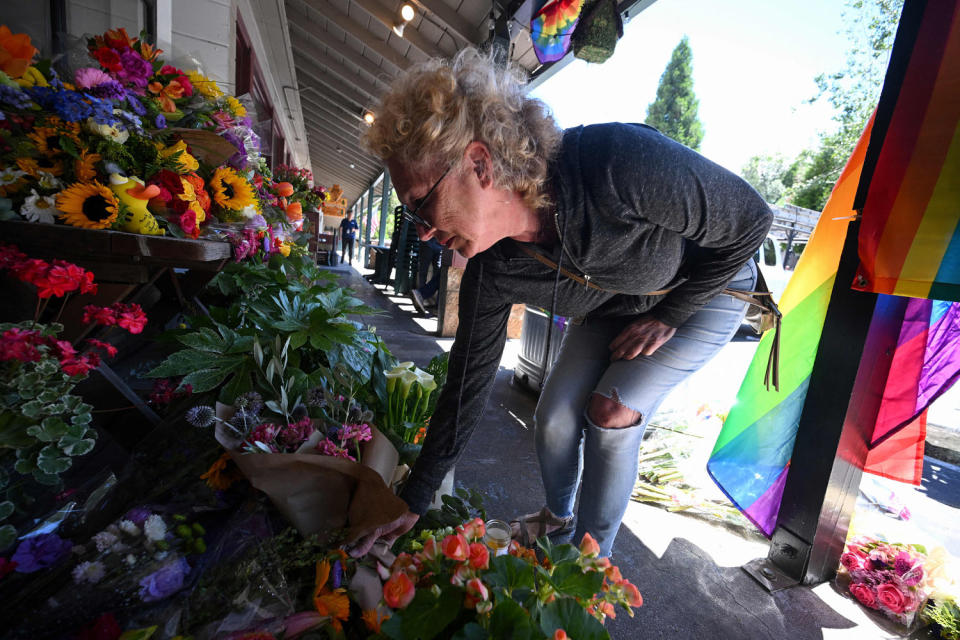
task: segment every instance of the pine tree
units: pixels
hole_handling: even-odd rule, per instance
[[[655,100],[648,106],[646,124],[654,127],[675,140],[698,151],[704,135],[702,124],[698,117],[699,101],[694,93],[692,74],[692,51],[689,45],[688,38],[684,36],[673,52],[670,60],[660,79]]]

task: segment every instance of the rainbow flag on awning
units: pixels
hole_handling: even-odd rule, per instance
[[[960,107],[960,0],[906,1],[877,111],[874,129],[854,207],[864,213],[858,239],[860,263],[853,287],[858,290],[940,300],[960,300]]]
[[[854,214],[852,204],[863,164],[872,124],[871,119],[837,182],[779,303],[782,319],[780,390],[767,391],[763,383],[774,332],[767,332],[761,340],[738,394],[737,399],[724,424],[707,465],[708,473],[733,503],[766,535],[771,535],[774,529],[801,413],[805,400],[849,222]]]
[[[562,59],[569,49],[573,32],[579,20],[583,0],[548,0],[534,15],[530,23],[531,38],[536,56],[541,64],[552,62]]]

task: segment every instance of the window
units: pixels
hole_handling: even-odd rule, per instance
[[[768,236],[763,242],[764,264],[767,266],[777,266],[777,261],[776,252],[773,239]]]
[[[253,56],[249,41],[239,20],[238,19],[236,32],[237,38],[236,42],[235,63],[235,95],[239,96],[250,93],[253,73]]]

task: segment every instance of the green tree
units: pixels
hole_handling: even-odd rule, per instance
[[[780,154],[773,155],[757,155],[750,158],[741,170],[741,176],[754,187],[767,202],[774,204],[780,203],[786,191],[786,187],[783,182],[783,178],[787,173],[788,168],[786,159]]]
[[[825,100],[834,108],[837,127],[834,131],[821,133],[818,147],[801,153],[781,179],[787,189],[786,200],[799,206],[821,211],[831,191],[877,103],[904,0],[848,0],[844,15],[846,37],[851,44],[843,69],[832,73],[819,75],[815,80],[819,91],[809,102]]]
[[[692,51],[685,35],[673,52],[671,58],[660,79],[655,100],[648,106],[646,124],[654,127],[675,140],[695,150],[699,150],[704,133],[702,124],[698,117],[699,101],[694,93],[692,74]]]

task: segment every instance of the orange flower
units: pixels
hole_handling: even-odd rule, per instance
[[[301,203],[297,202],[292,202],[285,206],[285,210],[288,220],[292,222],[299,220],[303,218],[302,209]]]
[[[171,80],[165,88],[160,82],[155,81],[148,84],[148,90],[156,96],[156,100],[162,111],[169,113],[175,112],[178,109],[172,99],[178,99],[183,97],[184,90],[178,80]]]
[[[326,585],[331,569],[329,560],[317,561],[316,568],[315,588],[313,597],[315,606],[319,614],[331,617],[331,626],[338,631],[342,630],[342,621],[349,619],[349,599],[343,588],[329,589]]]
[[[361,617],[367,628],[370,632],[377,634],[381,633],[381,624],[390,618],[385,614],[381,616],[376,610],[372,609],[363,611]]]
[[[240,476],[236,469],[230,465],[230,457],[228,453],[223,453],[200,478],[205,480],[207,485],[213,490],[227,490]]]
[[[441,549],[443,554],[448,558],[458,562],[462,562],[467,560],[469,556],[469,544],[466,539],[462,534],[452,534],[445,537],[441,543]]]
[[[489,592],[485,584],[478,578],[472,578],[466,582],[466,596],[464,600],[464,605],[468,608],[475,608],[479,602],[485,601],[489,599]]]
[[[615,609],[612,603],[608,602],[603,602],[599,604],[599,608],[602,614],[606,617],[614,619],[616,618],[616,614]]]
[[[643,603],[643,599],[636,586],[629,582],[628,580],[624,579],[618,584],[624,591],[630,607],[640,607]]]
[[[489,551],[485,545],[480,543],[470,543],[469,550],[469,565],[474,569],[487,569],[489,565]]]
[[[146,60],[151,62],[161,53],[163,53],[163,50],[156,48],[141,40],[139,47],[141,56]]]
[[[13,34],[6,25],[0,25],[0,69],[9,76],[14,79],[22,77],[34,56],[39,51],[32,45],[30,36],[26,34]]]
[[[392,572],[401,571],[408,574],[411,578],[415,579],[422,567],[421,561],[408,553],[403,552],[398,554],[394,562],[391,567]]]
[[[417,558],[422,562],[432,562],[442,558],[441,553],[439,548],[435,539],[431,536],[424,542],[422,551],[417,554]]]
[[[585,532],[580,545],[580,550],[582,555],[588,557],[593,557],[598,555],[600,550],[597,541],[587,532]]]
[[[121,49],[131,47],[136,40],[130,37],[129,36],[124,27],[105,31],[104,37],[104,41],[106,45],[113,49]]]
[[[605,571],[605,575],[607,580],[613,583],[618,583],[623,580],[620,570],[617,566],[609,566]]]
[[[406,607],[413,600],[415,593],[415,588],[413,582],[405,572],[399,571],[392,574],[388,580],[384,583],[383,592],[384,600],[388,606],[394,609],[401,609]]]
[[[457,532],[462,534],[470,541],[474,541],[482,539],[485,534],[485,524],[480,518],[476,518],[473,520],[458,526],[456,529]]]
[[[279,196],[284,197],[289,197],[293,195],[294,189],[292,185],[288,182],[280,182],[275,184],[276,189]]]
[[[569,640],[569,637],[563,629],[556,629],[552,638],[552,640]]]

